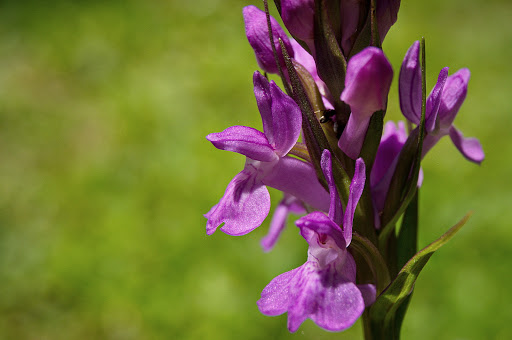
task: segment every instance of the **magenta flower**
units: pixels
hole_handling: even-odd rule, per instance
[[[472,162],[479,163],[484,159],[484,152],[478,140],[474,138],[464,138],[461,132],[453,126],[453,122],[466,96],[470,73],[468,69],[461,69],[448,78],[448,68],[446,67],[441,70],[436,84],[427,99],[425,116],[426,120],[426,135],[423,148],[423,157],[444,135],[449,135],[455,145],[464,156]],[[419,124],[421,117],[421,92],[421,67],[419,61],[419,44],[417,40],[408,50],[402,64],[399,79],[399,85],[400,107],[405,117],[414,124]]]
[[[263,123],[263,133],[253,128],[242,126],[235,126],[228,128],[222,132],[209,134],[206,138],[216,147],[223,150],[233,151],[245,155],[247,159],[244,169],[232,179],[220,201],[204,216],[208,219],[206,228],[209,235],[213,233],[222,223],[221,231],[231,235],[242,235],[251,231],[260,225],[266,217],[270,209],[270,197],[266,186],[270,186],[287,193],[307,203],[316,209],[328,210],[329,198],[326,192],[318,181],[313,167],[308,163],[286,156],[299,137],[302,119],[300,109],[292,99],[280,90],[273,81],[269,83],[267,79],[256,71],[253,78],[256,99]]]
[[[246,35],[249,42],[254,51],[258,65],[266,72],[275,74],[279,73],[279,69],[276,64],[272,47],[270,43],[267,19],[266,14],[255,6],[251,5],[243,8],[243,14],[245,25]],[[286,66],[279,42],[279,37],[283,42],[291,58],[294,54],[288,37],[276,20],[271,16],[270,18],[275,48],[279,57],[280,65],[286,75]]]
[[[350,194],[345,213],[343,213],[341,204],[334,183],[332,174],[331,155],[326,149],[322,155],[321,164],[330,189],[331,202],[328,216],[320,212],[314,212],[298,220],[297,225],[300,229],[300,233],[309,244],[308,259],[302,266],[280,275],[273,279],[265,288],[262,293],[261,298],[257,303],[261,312],[266,315],[273,316],[288,312],[288,329],[294,333],[307,318],[312,319],[318,326],[331,331],[341,331],[351,326],[362,314],[366,306],[370,305],[375,299],[375,288],[372,284],[356,285],[356,265],[352,255],[346,250],[352,239],[352,225],[355,208],[364,188],[365,178],[365,167],[362,159],[357,159],[355,174],[350,187]]]
[[[392,67],[382,51],[374,47],[367,47],[349,60],[345,81],[345,88],[341,94],[340,99],[350,105],[351,113],[349,120],[338,142],[339,147],[352,159],[356,159],[359,155],[366,133],[370,119],[374,112],[385,109],[387,104],[387,98],[393,75]]]

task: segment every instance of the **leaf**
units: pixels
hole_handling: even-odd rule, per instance
[[[397,250],[397,267],[399,268],[403,267],[406,263],[417,251],[417,240],[418,218],[418,198],[419,192],[417,191],[413,199],[409,204],[405,212],[398,235]],[[395,335],[399,337],[402,323],[413,293],[407,296],[398,308],[394,319]]]
[[[404,266],[400,271],[394,280],[377,299],[370,309],[371,328],[375,339],[387,338],[383,336],[394,331],[394,320],[395,314],[398,308],[411,293],[419,274],[435,251],[436,251],[450,240],[465,224],[471,215],[470,212],[438,239],[414,255]]]
[[[388,269],[384,260],[382,256],[378,250],[372,242],[366,238],[362,236],[355,232],[352,237],[352,242],[351,240],[350,246],[354,251],[362,256],[370,268],[372,272],[374,280],[376,283],[377,291],[377,295],[384,290],[390,282],[390,278]]]

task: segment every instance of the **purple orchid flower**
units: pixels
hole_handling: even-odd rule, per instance
[[[267,216],[270,209],[270,197],[266,186],[270,186],[287,193],[303,201],[317,209],[327,211],[329,204],[329,197],[317,179],[314,168],[308,163],[286,156],[298,139],[301,129],[301,115],[299,107],[291,98],[281,91],[273,81],[269,83],[267,79],[256,71],[253,78],[255,96],[262,119],[264,133],[252,128],[243,126],[235,126],[228,128],[222,132],[209,134],[206,138],[217,148],[244,154],[247,158],[244,169],[232,179],[220,201],[204,216],[208,219],[206,229],[209,236],[222,224],[221,230],[230,235],[244,235],[259,226]]]
[[[345,81],[345,88],[341,94],[340,99],[350,105],[351,113],[347,124],[339,140],[338,145],[350,158],[356,159],[359,155],[366,133],[370,119],[374,112],[385,109],[387,104],[387,98],[393,75],[393,71],[391,65],[381,50],[374,47],[367,47],[349,60]]]
[[[444,67],[441,71],[435,86],[427,99],[425,116],[426,122],[426,136],[424,140],[422,157],[445,135],[450,135],[452,141],[460,152],[469,160],[476,163],[481,163],[485,156],[479,141],[475,138],[464,138],[461,132],[453,126],[453,122],[466,96],[470,73],[468,69],[462,69],[448,77],[448,68]],[[400,107],[405,117],[414,124],[419,124],[421,117],[422,94],[421,83],[421,67],[419,61],[419,42],[415,41],[406,54],[401,69],[399,79],[399,85]]]
[[[249,42],[254,51],[258,65],[266,72],[275,74],[279,73],[279,69],[276,64],[272,47],[270,43],[267,19],[265,12],[252,5],[243,8],[243,14],[245,25],[246,35]],[[288,37],[279,24],[272,16],[270,16],[273,38],[276,51],[279,57],[280,65],[286,75],[286,66],[279,42],[279,38],[282,40],[290,57],[293,57],[294,53]]]
[[[352,255],[346,250],[352,239],[352,226],[355,208],[362,193],[365,181],[365,167],[362,159],[356,160],[356,169],[350,188],[350,194],[345,213],[343,213],[340,199],[336,190],[332,173],[331,154],[326,150],[322,154],[321,165],[329,186],[331,202],[328,216],[320,212],[314,212],[298,220],[297,225],[300,229],[300,233],[309,244],[308,259],[302,266],[280,275],[273,279],[265,288],[257,304],[261,312],[266,315],[273,316],[288,312],[288,329],[294,333],[307,318],[312,319],[318,326],[331,331],[341,331],[351,326],[362,314],[366,306],[374,302],[376,293],[374,284],[356,285],[356,265]]]

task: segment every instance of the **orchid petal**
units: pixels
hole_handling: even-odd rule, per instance
[[[272,81],[270,83],[270,88],[272,99],[272,104],[271,106],[273,118],[273,131],[274,147],[278,155],[282,157],[286,155],[296,143],[300,135],[302,123],[302,115],[300,109],[293,99],[286,94]]]
[[[272,171],[265,175],[262,179],[264,184],[292,195],[316,209],[327,212],[329,208],[330,197],[318,180],[314,169],[310,164],[297,159],[286,156],[280,159],[278,163],[273,167]]]
[[[276,208],[273,215],[267,235],[262,239],[260,243],[264,251],[268,252],[273,248],[279,237],[284,228],[285,228],[288,215],[292,212],[298,214],[304,214],[306,211],[298,199],[286,193],[283,198]]]
[[[452,126],[449,133],[452,141],[457,148],[463,155],[467,159],[472,162],[479,164],[484,160],[485,156],[483,149],[478,139],[474,138],[465,138],[461,132],[453,126]]]
[[[338,147],[348,156],[353,159],[355,159],[359,156],[366,134],[369,125],[370,119],[369,117],[360,118],[355,114],[351,114],[349,118],[348,122],[338,142]]]
[[[256,7],[251,5],[244,8],[243,12],[246,34],[248,40],[255,53],[256,58],[259,65],[265,72],[277,74],[280,70],[276,64],[272,47],[270,43],[267,19],[265,13]],[[290,57],[293,57],[293,50],[290,44],[289,39],[277,21],[271,16],[270,16],[273,38],[276,51],[278,54],[280,63],[280,67],[286,70],[284,59],[281,50],[279,39],[282,40]]]
[[[364,302],[360,291],[353,281],[346,279],[343,274],[338,272],[331,266],[323,270],[319,270],[318,264],[313,261],[307,261],[304,265],[291,271],[280,275],[272,280],[263,291],[261,299],[257,303],[260,310],[263,314],[274,316],[288,311],[288,328],[291,332],[295,332],[306,318],[310,318],[322,328],[332,331],[340,331],[349,327],[357,320],[364,310]],[[353,262],[353,259],[348,259],[348,262]]]
[[[367,307],[371,305],[375,302],[376,298],[376,286],[373,284],[359,284],[357,286],[361,293],[364,301],[365,306]]]
[[[368,47],[363,50],[351,58],[347,66],[347,71],[345,81],[345,88],[341,94],[340,99],[349,105],[351,109],[351,114],[348,122],[339,140],[338,145],[350,158],[355,159],[358,157],[364,140],[370,119],[374,112],[386,109],[387,98],[393,75],[393,71],[391,65],[381,50],[375,47]]]
[[[439,108],[441,101],[443,90],[448,74],[448,67],[444,67],[440,72],[437,83],[432,90],[426,102],[426,126],[427,132],[431,132],[435,129]]]
[[[257,177],[257,173],[246,168],[236,175],[228,185],[223,197],[208,213],[204,215],[208,220],[206,225],[207,235],[213,234],[220,225],[226,223],[220,228],[224,233],[235,236],[246,234],[260,226],[268,214],[270,209],[270,196],[267,189]]]
[[[422,89],[421,68],[419,60],[419,53],[420,45],[419,41],[415,41],[411,47],[408,50],[404,58],[401,68],[399,78],[399,91],[400,107],[403,114],[409,121],[415,124],[419,124],[421,117],[422,95]]]
[[[292,293],[290,290],[290,284],[293,279],[302,268],[302,266],[279,275],[272,280],[263,290],[261,294],[261,298],[257,301],[257,305],[261,313],[270,316],[274,316],[286,313],[293,299]]]
[[[278,155],[274,151],[272,147],[263,133],[251,127],[239,126],[234,126],[226,129],[222,132],[209,134],[205,137],[218,149],[236,152],[244,155],[252,159],[266,162],[270,162],[278,159]]]
[[[348,56],[352,49],[355,39],[354,35],[358,33],[358,28],[360,15],[361,5],[361,1],[355,0],[345,0],[340,2],[341,28],[341,46],[345,55]]]
[[[272,81],[268,82],[268,80],[258,72],[255,72],[253,77],[254,87],[254,92],[263,123],[264,132],[270,144],[279,156],[285,156],[295,144],[300,135],[302,120],[300,109],[293,99],[287,95]]]
[[[271,145],[274,145],[273,127],[272,104],[272,99],[270,89],[270,84],[267,78],[265,78],[259,71],[255,71],[253,75],[254,94],[256,99],[257,105],[262,119],[263,129],[264,133],[268,140]]]
[[[362,158],[356,160],[354,176],[351,183],[349,196],[343,220],[343,233],[347,246],[351,243],[352,233],[353,221],[355,210],[364,189],[366,179],[365,164]]]
[[[314,212],[302,217],[296,221],[296,224],[299,228],[301,234],[311,247],[318,246],[318,235],[328,235],[336,244],[339,249],[345,249],[347,246],[341,228],[328,217],[324,214],[320,212]]]
[[[378,30],[380,37],[380,42],[384,41],[384,39],[391,26],[397,21],[397,17],[400,5],[400,0],[380,0],[376,2],[376,14],[377,18]]]
[[[311,41],[314,37],[313,33],[315,4],[314,0],[281,0],[281,15],[284,23],[290,33],[294,36],[304,41]]]
[[[322,154],[321,159],[321,168],[326,179],[327,180],[330,196],[329,218],[333,221],[339,226],[342,222],[343,214],[343,210],[337,189],[334,180],[332,170],[331,154],[329,150],[325,149]]]
[[[470,76],[470,71],[467,69],[461,69],[447,78],[441,99],[438,115],[441,129],[448,129],[452,124],[459,110],[467,95],[467,88]]]
[[[386,108],[387,98],[393,75],[392,67],[381,49],[374,47],[367,47],[352,57],[348,62],[345,83],[345,88],[341,94],[340,99],[349,105],[353,114],[359,115],[359,119],[368,118],[375,112]]]
[[[390,121],[385,124],[384,129],[378,149],[376,154],[374,163],[371,170],[370,181],[372,187],[378,184],[390,167],[393,161],[399,154],[407,138],[407,135],[404,122],[400,121],[395,126],[395,122]]]

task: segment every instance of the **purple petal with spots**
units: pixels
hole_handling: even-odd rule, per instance
[[[287,218],[290,213],[301,214],[307,213],[300,201],[294,197],[290,195],[285,193],[283,198],[276,208],[273,215],[267,235],[261,240],[261,245],[263,249],[267,252],[273,248],[286,224]]]
[[[280,159],[278,163],[273,167],[272,171],[265,175],[262,179],[264,184],[292,195],[314,208],[323,211],[327,212],[329,208],[329,195],[317,179],[315,170],[310,164],[297,159],[286,156]]]
[[[275,161],[279,158],[263,133],[253,128],[242,126],[234,126],[226,129],[222,132],[218,133],[212,133],[206,136],[207,141],[208,140],[218,149],[236,152],[244,155],[252,159],[267,162]]]
[[[475,163],[480,164],[484,160],[485,156],[483,149],[478,139],[474,138],[465,138],[461,132],[453,126],[450,129],[449,133],[452,141],[457,148],[463,155],[467,159]]]
[[[208,213],[203,215],[208,219],[206,229],[208,235],[213,234],[220,225],[225,224],[220,228],[224,233],[235,236],[246,234],[258,227],[264,220],[268,214],[270,209],[270,196],[267,189],[258,178],[256,172],[246,168],[234,177],[228,185],[223,197]]]
[[[307,261],[303,266],[275,277],[263,291],[261,298],[257,303],[260,310],[263,314],[273,316],[288,312],[288,329],[294,333],[307,318],[311,318],[318,326],[331,331],[340,331],[352,326],[362,313],[365,307],[361,292],[352,280],[348,279],[343,273],[337,270],[335,264],[330,264],[325,268],[321,268],[316,261]],[[352,257],[347,251],[346,263],[349,271],[356,266]]]

